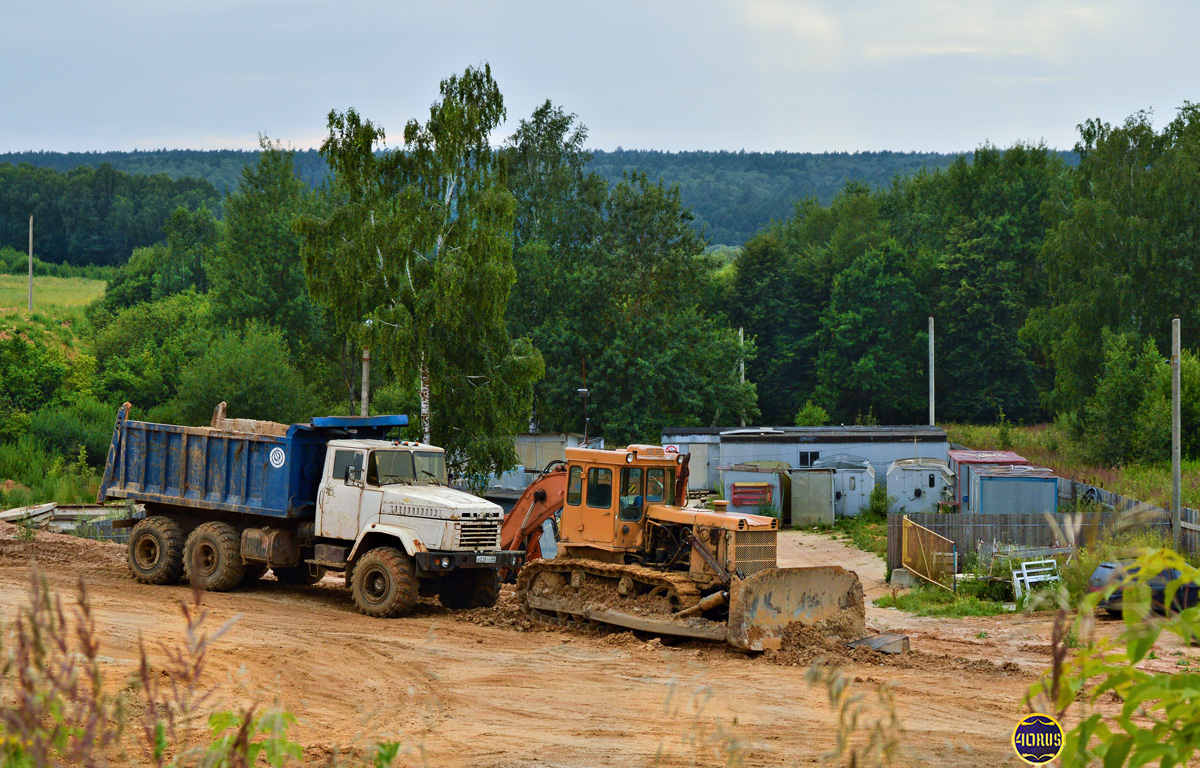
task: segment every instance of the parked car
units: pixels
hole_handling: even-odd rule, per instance
[[[1120,578],[1125,574],[1136,575],[1139,569],[1133,559],[1100,563],[1089,579],[1088,592],[1102,592],[1112,580]],[[1148,580],[1153,610],[1165,614],[1165,596],[1167,584],[1182,577],[1182,573],[1176,569],[1166,569]],[[1178,611],[1200,604],[1200,584],[1194,582],[1179,585],[1172,601],[1172,609]],[[1121,616],[1123,608],[1123,590],[1119,587],[1110,596],[1099,603],[1098,607],[1105,609],[1110,615]]]

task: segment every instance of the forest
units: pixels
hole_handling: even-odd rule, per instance
[[[882,188],[888,186],[896,175],[947,167],[958,154],[885,152],[827,153],[695,151],[677,153],[618,149],[614,151],[589,150],[587,166],[614,187],[625,172],[642,171],[652,180],[679,185],[682,202],[693,211],[692,227],[712,245],[740,245],[773,220],[788,217],[794,201],[814,197],[827,205],[846,182],[855,181]],[[235,191],[245,167],[258,162],[259,150],[155,150],[123,152],[18,152],[0,154],[0,166],[25,164],[62,173],[107,165],[118,171],[139,176],[165,174],[172,179],[204,179],[220,194]],[[328,164],[317,149],[292,152],[295,175],[315,190],[329,177]],[[0,225],[0,243],[20,248],[16,231]],[[20,218],[22,198],[16,198],[12,210],[0,199],[0,223],[6,215]],[[1061,153],[1070,162],[1074,153]],[[57,195],[51,190],[44,195],[51,199]]]
[[[898,171],[887,184],[847,181],[826,201],[816,194],[788,197],[786,210],[732,248],[708,248],[680,183],[665,183],[661,153],[624,153],[649,168],[614,172],[586,148],[587,128],[577,116],[548,101],[525,118],[503,148],[488,147],[487,137],[504,115],[503,98],[485,65],[447,79],[428,119],[410,121],[393,150],[383,146],[384,128],[353,111],[330,113],[321,157],[328,177],[316,187],[299,171],[299,154],[267,140],[222,196],[210,182],[126,173],[108,165],[59,171],[0,165],[4,178],[37,180],[45,210],[88,211],[72,223],[126,222],[126,208],[143,224],[88,250],[89,234],[64,225],[61,241],[38,241],[40,274],[83,278],[79,264],[102,265],[107,290],[71,323],[50,323],[50,334],[0,333],[0,478],[49,463],[39,451],[82,468],[100,466],[117,404],[129,400],[143,419],[203,425],[220,399],[234,416],[290,421],[357,410],[360,353],[372,352],[372,411],[408,413],[413,421],[406,434],[446,445],[461,476],[480,476],[512,466],[511,434],[529,429],[582,432],[586,424],[579,388],[589,389],[587,429],[615,443],[656,442],[664,426],[922,422],[926,416],[926,317],[937,320],[938,421],[984,424],[1057,422],[1100,465],[1162,460],[1169,444],[1169,318],[1180,315],[1186,334],[1200,319],[1194,255],[1200,250],[1200,107],[1187,104],[1160,130],[1141,112],[1116,125],[1086,119],[1071,155],[1039,146],[981,147],[940,167]],[[1188,350],[1183,357],[1185,455],[1200,457],[1200,360]],[[694,179],[748,163],[749,156],[711,153]],[[23,253],[0,247],[0,272],[23,273]],[[759,171],[783,190],[785,157]],[[78,204],[107,190],[109,206]],[[4,180],[5,200],[19,199]]]

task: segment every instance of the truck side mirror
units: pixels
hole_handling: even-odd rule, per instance
[[[345,470],[344,481],[345,485],[350,486],[362,486],[362,470],[348,465]]]

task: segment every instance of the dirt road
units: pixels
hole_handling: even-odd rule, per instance
[[[803,667],[783,666],[769,655],[749,656],[707,643],[665,645],[626,634],[591,636],[541,629],[481,625],[511,616],[500,611],[454,614],[424,601],[413,618],[383,622],[358,615],[340,581],[329,577],[315,587],[289,587],[268,579],[242,591],[204,596],[213,627],[239,614],[240,618],[209,655],[209,678],[229,704],[253,698],[275,699],[301,717],[294,735],[310,747],[311,759],[369,738],[392,737],[424,751],[405,760],[441,766],[598,766],[727,764],[730,751],[742,752],[745,765],[808,765],[832,747],[834,719],[824,689],[809,688]],[[842,564],[859,572],[868,596],[868,625],[910,633],[915,652],[908,661],[884,665],[853,663],[845,669],[865,691],[882,682],[892,687],[905,733],[903,765],[1019,765],[1008,743],[1022,695],[1046,661],[1047,620],[1010,617],[962,620],[920,619],[869,605],[885,588],[881,560],[823,536],[788,532],[781,537],[780,565]],[[183,624],[177,604],[191,595],[188,588],[143,586],[128,578],[121,547],[40,533],[32,551],[54,588],[71,597],[76,579],[84,579],[100,626],[110,683],[119,689],[136,662],[139,636],[151,647],[181,642]],[[7,620],[25,599],[31,543],[17,540],[12,526],[0,524],[0,602]]]

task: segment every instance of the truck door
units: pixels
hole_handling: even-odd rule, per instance
[[[359,513],[362,496],[361,478],[364,465],[363,451],[343,448],[329,448],[326,460],[326,472],[318,500],[318,535],[325,537],[354,540],[359,532]],[[357,470],[359,479],[357,484],[347,483],[346,474],[348,469]]]

